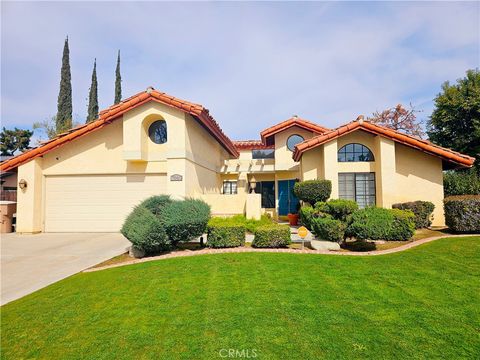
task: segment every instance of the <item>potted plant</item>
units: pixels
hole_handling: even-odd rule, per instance
[[[289,220],[289,225],[292,226],[297,226],[298,224],[299,215],[298,212],[300,208],[300,203],[298,203],[296,208],[296,212],[294,213],[289,213],[287,216]]]

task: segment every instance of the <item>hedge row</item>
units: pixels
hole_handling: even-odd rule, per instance
[[[291,242],[291,238],[290,227],[287,225],[276,225],[266,225],[260,226],[256,229],[254,239],[252,243],[252,247],[263,248],[272,248],[287,247]]]
[[[458,232],[480,233],[480,195],[464,195],[462,196],[452,196],[444,199],[444,208],[446,224],[451,230]]]
[[[244,225],[230,224],[209,224],[207,228],[207,246],[214,248],[220,248],[235,247],[244,246],[245,242],[246,227]]]
[[[476,172],[475,168],[465,171],[450,171],[445,173],[443,181],[444,185],[444,193],[445,197],[453,196],[458,195],[480,195],[480,174]]]

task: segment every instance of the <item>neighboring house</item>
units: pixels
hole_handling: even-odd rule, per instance
[[[17,169],[15,168],[5,172],[3,171],[0,172],[0,201],[6,200],[7,201],[16,201],[17,183]],[[0,155],[0,162],[4,162],[14,157],[5,155]]]
[[[231,141],[205,108],[149,88],[100,113],[98,120],[78,127],[58,136],[36,148],[1,163],[0,169],[3,173],[18,170],[18,179],[27,185],[18,191],[17,232],[118,231],[131,208],[149,195],[168,194],[176,198],[193,197],[205,199],[211,206],[213,214],[230,215],[260,210],[280,217],[296,210],[298,202],[291,191],[296,180],[327,179],[332,180],[332,198],[354,199],[362,206],[373,205],[388,207],[397,202],[420,200],[430,200],[436,205],[434,225],[444,225],[442,203],[443,195],[442,170],[447,168],[470,167],[475,159],[416,138],[361,120],[352,122],[333,130],[293,117],[261,132],[261,140]],[[254,191],[262,196],[248,194]]]

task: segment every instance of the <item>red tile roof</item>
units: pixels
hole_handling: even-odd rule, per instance
[[[71,141],[88,134],[93,131],[100,129],[119,118],[125,113],[133,109],[150,101],[155,101],[180,110],[193,116],[232,156],[238,157],[239,153],[233,143],[223,132],[218,124],[209,113],[209,110],[200,105],[176,98],[165,93],[157,91],[152,88],[148,89],[129,98],[100,112],[98,119],[90,123],[79,126],[59,135],[52,139],[43,143],[38,147],[30,150],[1,163],[0,170],[5,171],[15,168],[39,156],[41,156]]]
[[[237,150],[253,150],[268,149],[272,149],[275,147],[272,145],[268,146],[264,144],[261,140],[240,140],[238,141],[233,141],[234,145],[235,146]]]
[[[417,149],[424,152],[441,158],[448,162],[465,167],[471,167],[476,159],[474,158],[434,144],[428,141],[393,130],[389,128],[366,121],[354,121],[330,131],[307,140],[297,145],[293,154],[293,160],[299,161],[303,153],[318,146],[324,144],[329,141],[357,130],[361,130],[389,138],[394,141]]]
[[[268,128],[264,130],[260,133],[262,141],[266,144],[270,144],[270,141],[266,141],[272,136],[293,126],[297,126],[306,130],[311,131],[316,134],[322,134],[331,130],[304,119],[302,119],[296,116],[292,117],[280,123]]]

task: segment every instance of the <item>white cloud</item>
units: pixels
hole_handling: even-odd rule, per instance
[[[127,96],[142,90],[150,85],[179,97],[205,104],[232,138],[256,138],[260,130],[292,115],[297,114],[331,127],[353,119],[360,113],[367,114],[402,102],[425,103],[436,95],[442,82],[463,76],[466,69],[478,66],[479,60],[478,4],[450,3],[114,3],[14,3],[2,4],[2,122],[7,126],[19,125],[28,126],[34,120],[55,114],[63,39],[69,33],[74,94],[74,112],[84,119],[93,58],[97,57],[99,83],[100,107],[106,107],[112,103],[116,49],[122,48],[123,94]]]

